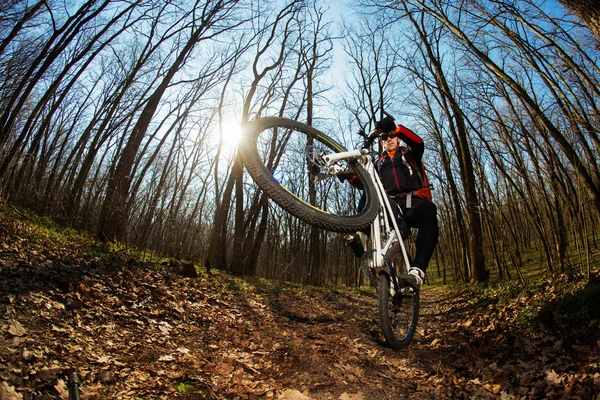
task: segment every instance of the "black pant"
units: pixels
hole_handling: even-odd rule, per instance
[[[410,227],[418,229],[416,241],[416,253],[412,266],[420,268],[423,272],[427,269],[437,244],[439,232],[437,217],[437,208],[433,202],[427,199],[415,199],[413,196],[411,208],[406,208],[406,201],[402,198],[394,198],[393,200],[399,205],[403,212],[405,220]]]
[[[388,197],[393,208],[394,202],[400,207],[404,215],[404,219],[410,227],[418,229],[416,241],[416,254],[412,266],[417,267],[425,272],[433,255],[438,240],[439,232],[437,216],[437,208],[433,202],[427,199],[412,199],[412,207],[407,209],[405,198],[395,197]],[[364,208],[366,201],[364,191],[359,201],[358,208],[359,211]],[[402,221],[400,213],[395,215],[399,225]],[[369,230],[365,229],[365,233],[369,234]]]

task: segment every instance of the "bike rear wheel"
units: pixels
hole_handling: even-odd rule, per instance
[[[312,127],[291,119],[275,117],[266,117],[255,120],[244,127],[244,134],[240,143],[239,152],[245,167],[256,183],[271,199],[286,211],[305,222],[326,230],[340,232],[354,232],[367,228],[377,214],[379,208],[374,185],[364,168],[360,164],[346,165],[357,174],[364,186],[365,205],[361,210],[357,210],[358,199],[361,194],[348,183],[326,175],[323,166],[318,163],[318,155],[347,151],[344,147],[328,136]]]
[[[408,347],[415,334],[419,315],[420,295],[420,290],[412,286],[406,281],[400,280],[400,288],[392,295],[390,289],[392,284],[389,275],[385,273],[380,273],[377,287],[379,307],[378,308],[381,328],[386,341],[391,348],[399,349]],[[386,257],[393,266],[396,276],[406,272],[407,269],[398,244],[395,244],[388,252]]]

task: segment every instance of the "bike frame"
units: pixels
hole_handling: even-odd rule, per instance
[[[355,160],[362,164],[366,170],[370,179],[374,182],[379,202],[379,211],[378,215],[371,224],[371,241],[372,245],[370,247],[372,263],[370,267],[374,270],[377,275],[384,272],[388,275],[393,283],[389,289],[393,291],[392,296],[400,287],[396,273],[390,260],[385,259],[388,250],[394,243],[397,239],[399,243],[404,261],[408,269],[410,266],[410,260],[391,205],[380,178],[375,168],[370,150],[368,149],[360,149],[326,155],[323,159],[333,174],[339,174],[339,169],[335,168],[335,162],[344,160],[349,161]]]
[[[281,207],[304,222],[322,229],[346,233],[369,229],[371,234],[361,264],[361,269],[377,289],[378,311],[379,322],[386,342],[394,349],[407,348],[414,337],[418,320],[420,296],[420,282],[403,269],[410,269],[410,261],[404,241],[404,224],[396,221],[397,212],[402,213],[393,200],[386,192],[380,179],[375,163],[376,153],[370,148],[381,135],[381,129],[376,129],[368,134],[360,132],[364,139],[364,149],[345,151],[344,147],[333,139],[310,126],[294,120],[278,117],[264,117],[251,122],[246,126],[248,146],[240,146],[239,151],[246,167],[259,187]],[[275,176],[271,166],[265,162],[257,143],[262,132],[281,128],[294,130],[315,140],[310,144],[303,141],[301,137],[295,139],[290,156],[300,162],[298,151],[305,142],[305,159],[308,177],[313,183],[334,177],[342,178],[353,171],[361,178],[368,199],[363,210],[339,210],[339,204],[332,205],[332,212],[327,211],[327,203],[323,206],[316,206],[306,199],[306,184],[299,187],[292,181],[292,186],[302,191],[295,193],[287,189]],[[331,183],[322,187],[328,190],[336,187]],[[344,209],[352,204],[343,204]]]

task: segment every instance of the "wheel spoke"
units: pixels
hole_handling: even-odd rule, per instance
[[[335,215],[346,216],[356,213],[356,207],[359,195],[351,185],[341,182],[331,175],[326,180],[327,171],[321,157],[324,154],[329,154],[336,151],[328,142],[321,142],[318,138],[313,140],[300,130],[288,128],[276,127],[261,131],[257,138],[257,146],[261,161],[272,174],[273,180],[297,199],[316,210]]]
[[[354,169],[365,186],[365,205],[360,211],[357,207],[361,193],[348,184],[337,179],[322,179],[327,171],[322,163],[316,162],[323,153],[329,154],[346,150],[341,145],[312,127],[293,120],[274,117],[264,117],[247,124],[239,149],[240,155],[248,172],[259,187],[276,203],[291,214],[310,224],[326,230],[340,232],[353,232],[367,228],[377,214],[379,208],[374,185],[363,167],[358,166]]]
[[[387,342],[391,347],[397,349],[407,347],[415,334],[419,311],[419,290],[415,290],[411,287],[402,287],[392,296],[390,292],[390,279],[385,273],[379,276],[378,292],[379,296],[379,307],[381,327]],[[398,274],[406,271],[398,244],[391,248],[385,258],[394,265],[388,265],[389,269],[394,269]]]

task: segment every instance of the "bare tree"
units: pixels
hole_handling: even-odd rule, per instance
[[[100,219],[98,234],[101,239],[106,241],[125,240],[127,216],[125,210],[126,202],[131,182],[132,167],[138,150],[161,100],[176,74],[185,64],[195,46],[200,42],[209,39],[238,26],[241,22],[222,24],[233,11],[238,2],[237,0],[218,0],[205,4],[201,7],[196,3],[190,16],[192,20],[189,26],[191,34],[181,49],[154,92],[149,98],[139,117],[127,142],[116,163],[112,178],[108,185]],[[221,65],[214,65],[207,77],[219,71]],[[206,79],[202,75],[199,79]]]
[[[4,144],[8,138],[23,108],[32,92],[44,75],[73,41],[77,39],[89,22],[94,20],[113,0],[105,0],[96,5],[96,1],[91,0],[84,3],[60,26],[55,28],[38,55],[32,62],[26,74],[20,77],[20,81],[6,102],[4,110],[0,115],[0,145]],[[4,167],[2,172],[7,171]]]
[[[0,55],[2,55],[10,44],[19,34],[24,28],[26,24],[32,20],[38,15],[42,13],[44,7],[48,7],[45,0],[40,0],[29,8],[26,1],[15,1],[13,5],[9,2],[6,2],[4,6],[0,7],[0,11],[5,17],[3,23],[7,20],[13,22],[13,25],[9,32],[3,37],[0,43]],[[2,34],[5,30],[1,27],[0,27]]]
[[[592,0],[560,0],[558,1],[570,10],[582,20],[586,24],[600,42],[600,10],[596,1]]]
[[[407,3],[403,2],[405,12],[419,36],[424,53],[423,57],[426,65],[429,65],[441,98],[440,104],[445,113],[448,125],[454,141],[457,152],[460,168],[460,174],[465,197],[469,235],[464,238],[469,238],[468,243],[471,265],[471,277],[478,282],[487,282],[490,273],[486,270],[485,261],[485,253],[483,247],[483,241],[480,204],[478,197],[471,150],[469,142],[469,136],[462,109],[448,81],[439,56],[436,52],[439,47],[439,43],[430,43],[423,16],[418,10],[415,16],[409,8]]]
[[[329,61],[328,53],[330,54],[333,48],[330,36],[327,31],[329,24],[324,22],[324,11],[315,5],[309,10],[310,25],[307,20],[304,26],[308,25],[311,29],[307,32],[313,34],[305,41],[302,35],[305,31],[301,30],[300,41],[300,48],[302,61],[306,70],[306,122],[309,126],[313,126],[314,108],[314,98],[317,93],[314,89],[315,83],[319,70],[323,68],[322,64]],[[310,250],[311,258],[309,270],[309,283],[316,285],[320,285],[323,281],[323,257],[321,249],[322,240],[321,232],[318,228],[313,226],[310,235]],[[312,180],[309,184],[309,198],[312,205],[316,205],[317,196],[315,184]],[[313,137],[307,137],[307,146],[313,145]]]
[[[292,17],[298,12],[301,1],[292,1],[279,11],[272,20],[267,19],[264,25],[259,27],[255,34],[256,40],[256,52],[252,62],[252,80],[244,97],[241,121],[242,126],[250,120],[251,110],[259,85],[268,74],[277,71],[281,68],[288,54],[291,37],[291,25],[294,21]],[[236,155],[233,164],[231,174],[223,192],[219,207],[216,212],[210,248],[209,259],[222,267],[226,265],[225,247],[227,242],[224,233],[226,222],[235,188],[235,220],[232,269],[236,274],[244,274],[244,256],[243,252],[244,229],[244,203],[243,180],[243,168],[240,158]],[[260,116],[260,110],[272,101],[272,94],[266,94],[262,100],[263,104],[256,114]],[[272,93],[273,86],[266,92]],[[269,53],[274,50],[274,57]]]

